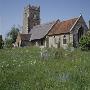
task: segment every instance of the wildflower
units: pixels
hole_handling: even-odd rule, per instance
[[[13,60],[13,62],[16,62],[16,60]]]
[[[21,65],[23,62],[24,61],[21,61]]]
[[[10,65],[8,64],[5,66],[8,67]]]
[[[67,54],[64,55],[67,56]]]
[[[22,65],[19,64],[18,66],[20,67]]]
[[[32,61],[31,64],[32,65],[33,65]]]
[[[6,61],[1,62],[4,64],[5,62]]]
[[[32,63],[35,64],[36,64],[36,60]]]
[[[26,54],[27,53],[30,51],[26,50]]]
[[[77,68],[76,64],[74,67],[75,68]]]
[[[22,71],[23,73],[23,70]]]

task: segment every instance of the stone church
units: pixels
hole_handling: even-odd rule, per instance
[[[18,35],[16,41],[16,45],[20,47],[20,46],[24,47],[25,46],[30,46],[47,47],[53,47],[58,48],[62,47],[65,48],[70,44],[74,45],[72,46],[74,47],[78,47],[80,38],[87,32],[88,28],[84,20],[82,15],[81,15],[78,17],[63,21],[60,21],[59,19],[55,21],[43,24],[40,23],[40,6],[34,6],[28,5],[28,6],[24,8],[24,12],[23,27],[22,33],[18,33]]]

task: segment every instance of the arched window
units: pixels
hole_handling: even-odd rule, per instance
[[[54,42],[56,45],[56,39],[54,35]]]
[[[63,38],[63,44],[66,44],[67,43],[66,39],[66,35],[64,35]]]

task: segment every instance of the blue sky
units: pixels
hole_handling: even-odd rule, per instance
[[[19,26],[18,25],[22,26],[23,22],[23,8],[27,5],[29,4],[34,5],[40,5],[41,11],[41,15],[40,13],[41,19],[41,23],[44,23],[49,22],[54,20],[59,19],[62,21],[63,20],[69,19],[74,17],[78,17],[80,14],[81,12],[83,16],[87,24],[88,24],[88,20],[90,19],[90,0],[0,0],[0,34],[2,34],[4,36],[8,33],[13,25]]]

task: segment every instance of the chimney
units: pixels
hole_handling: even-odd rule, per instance
[[[90,29],[90,19],[89,21],[89,31]]]

